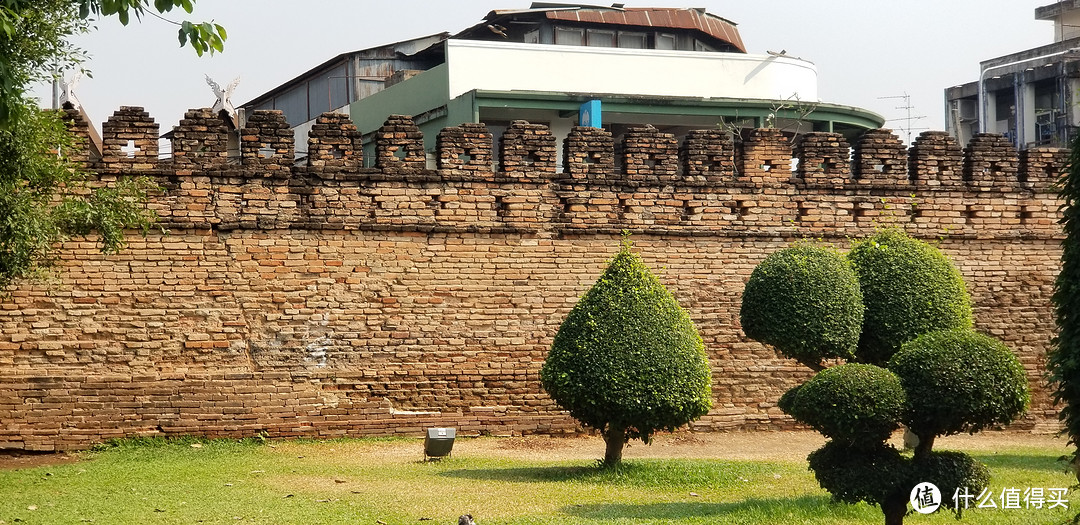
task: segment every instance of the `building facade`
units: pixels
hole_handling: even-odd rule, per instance
[[[282,109],[301,141],[318,111],[290,108],[282,93],[301,93],[302,86],[322,86],[336,74],[339,97],[317,107],[324,109],[344,109],[367,139],[366,159],[374,158],[370,137],[391,113],[411,115],[429,139],[424,148],[433,154],[438,130],[463,123],[485,123],[497,137],[516,119],[547,125],[561,141],[573,126],[583,123],[582,106],[593,108],[590,124],[610,130],[617,138],[629,128],[649,124],[682,138],[690,129],[721,128],[736,132],[766,126],[779,128],[792,135],[812,131],[839,132],[852,142],[864,130],[882,126],[882,117],[864,109],[824,102],[819,98],[816,67],[812,62],[780,52],[749,55],[734,23],[700,9],[606,7],[535,3],[528,9],[492,11],[479,23],[454,35],[442,34],[398,44],[393,56],[386,53],[377,70],[370,69],[350,79],[348,68],[388,46],[343,55],[243,105],[244,109]],[[368,90],[353,88],[363,81]]]
[[[980,62],[978,80],[945,89],[946,130],[963,145],[978,133],[992,133],[1005,135],[1013,145],[1020,149],[1039,146],[1066,146],[1080,121],[1080,115],[1075,108],[1077,94],[1080,89],[1080,0],[1066,0],[1036,8],[1035,15],[1036,20],[1054,21],[1054,43]]]

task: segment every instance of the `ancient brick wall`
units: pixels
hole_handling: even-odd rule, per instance
[[[425,425],[457,426],[462,433],[564,433],[578,428],[540,389],[538,374],[552,337],[566,314],[617,250],[620,231],[629,230],[641,255],[693,318],[705,342],[713,369],[714,409],[692,427],[701,430],[759,430],[794,426],[774,405],[784,390],[809,378],[808,369],[743,336],[737,318],[743,284],[757,263],[792,240],[812,236],[843,247],[848,240],[892,224],[940,245],[960,267],[975,300],[977,328],[1001,338],[1021,356],[1035,390],[1032,411],[1018,426],[1052,428],[1057,418],[1043,382],[1043,359],[1054,327],[1050,297],[1060,258],[1057,203],[1049,187],[1065,159],[1062,150],[1030,150],[1019,156],[988,136],[964,150],[938,133],[925,133],[910,152],[888,131],[874,131],[855,143],[854,163],[842,137],[812,133],[794,145],[776,130],[754,130],[743,143],[715,130],[691,133],[683,144],[652,128],[635,129],[617,144],[608,132],[576,127],[562,146],[541,126],[515,121],[497,147],[484,127],[468,124],[439,134],[438,170],[424,170],[419,132],[408,117],[392,117],[378,134],[377,168],[359,168],[360,138],[344,116],[324,115],[311,133],[308,162],[294,167],[292,136],[278,112],[256,112],[242,131],[239,159],[222,156],[223,131],[207,111],[193,111],[174,129],[174,159],[159,159],[148,138],[156,125],[140,108],[123,108],[105,127],[105,152],[93,165],[103,184],[134,173],[152,177],[165,189],[151,201],[168,232],[133,237],[125,252],[103,257],[91,240],[72,240],[61,249],[62,274],[56,282],[16,287],[0,304],[0,448],[43,450],[82,448],[107,438],[135,435],[245,436],[265,431],[273,436],[418,435]],[[564,169],[555,167],[556,146],[567,152]],[[121,141],[139,147],[127,157]],[[505,171],[491,171],[496,155]]]

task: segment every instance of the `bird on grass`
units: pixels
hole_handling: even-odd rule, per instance
[[[477,525],[473,518],[471,514],[466,514],[459,517],[458,525]]]

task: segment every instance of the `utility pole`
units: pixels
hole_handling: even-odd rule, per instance
[[[898,106],[894,109],[906,110],[906,116],[901,118],[891,119],[887,119],[886,122],[895,121],[904,121],[905,124],[897,127],[906,134],[906,141],[910,146],[912,139],[912,131],[918,130],[920,131],[930,129],[928,128],[913,128],[912,124],[916,121],[927,117],[925,116],[912,116],[912,110],[915,107],[911,105],[910,96],[905,90],[904,95],[878,97],[878,99],[903,99],[904,102],[902,106]]]

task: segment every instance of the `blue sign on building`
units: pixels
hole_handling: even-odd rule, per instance
[[[579,112],[579,125],[589,127],[602,128],[602,121],[601,100],[591,100],[581,105]]]

